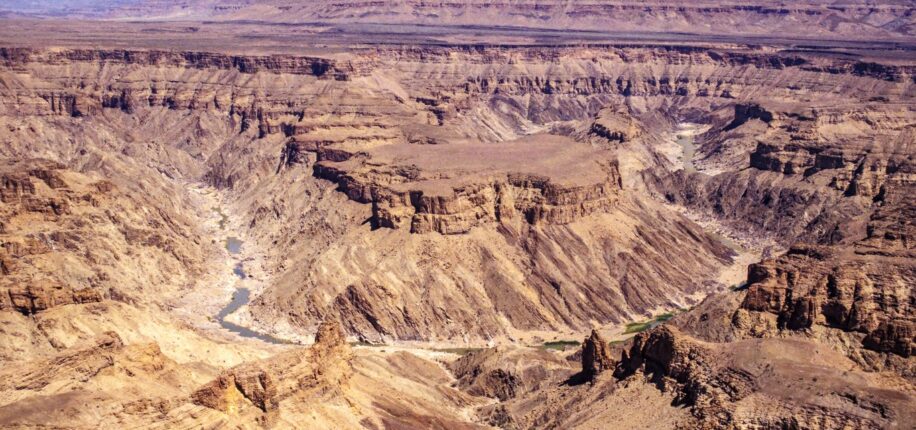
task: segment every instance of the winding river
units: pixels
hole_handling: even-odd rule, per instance
[[[216,318],[222,327],[240,336],[250,338],[255,338],[269,343],[282,344],[287,342],[269,335],[258,332],[231,322],[227,321],[226,317],[250,302],[250,290],[243,287],[238,287],[234,293],[231,300],[216,316]],[[244,242],[234,237],[229,237],[226,241],[226,247],[230,254],[235,255],[240,254],[243,243]],[[237,276],[239,280],[243,280],[247,278],[242,261],[238,262],[233,269],[233,273]]]

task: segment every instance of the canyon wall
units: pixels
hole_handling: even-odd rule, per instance
[[[781,238],[851,222],[871,204],[850,194],[851,181],[834,173],[859,163],[853,146],[844,144],[845,156],[819,150],[815,142],[832,128],[824,109],[785,113],[758,100],[795,100],[798,87],[819,95],[818,103],[841,105],[870,96],[909,103],[914,67],[905,63],[876,65],[860,60],[821,55],[719,48],[595,46],[580,48],[502,48],[470,45],[446,49],[431,47],[377,48],[318,56],[247,56],[192,52],[7,48],[0,52],[7,71],[2,112],[26,116],[31,125],[12,129],[17,139],[29,139],[39,129],[85,137],[64,147],[44,132],[28,147],[8,145],[8,155],[43,153],[55,159],[89,168],[86,153],[115,150],[173,177],[231,189],[252,237],[268,249],[275,284],[253,303],[251,319],[269,331],[296,326],[306,332],[328,314],[341,314],[347,332],[369,339],[448,339],[469,331],[476,340],[513,335],[516,330],[579,329],[594,321],[624,321],[659,306],[685,306],[709,288],[732,253],[691,222],[634,192],[646,186],[673,202],[714,211],[736,227],[756,229]],[[659,135],[639,130],[670,126],[685,115],[712,122],[714,128],[699,140],[702,152],[728,172],[693,178],[675,170],[675,162],[661,155]],[[881,127],[838,131],[859,142],[881,132],[891,136],[911,126],[911,114],[877,107],[850,114]],[[714,158],[725,136],[749,135],[764,126],[767,140],[742,152],[747,158]],[[864,184],[851,169],[855,189],[878,196],[885,178]],[[776,149],[784,135],[791,143],[809,135],[810,146],[783,145],[794,153],[783,155]],[[832,173],[833,192],[820,187],[826,172]],[[685,246],[702,250],[688,257],[677,250]],[[781,214],[759,210],[772,203]],[[807,210],[808,218],[782,215]],[[799,158],[799,147],[817,156]],[[773,203],[774,189],[785,189]],[[447,301],[467,306],[442,307]],[[892,178],[905,172],[894,166]]]

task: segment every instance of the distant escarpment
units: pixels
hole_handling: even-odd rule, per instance
[[[407,118],[418,124],[446,125],[471,114],[484,101],[516,112],[535,124],[553,120],[583,119],[593,115],[611,100],[607,97],[646,97],[657,96],[741,99],[763,85],[775,96],[789,96],[797,88],[830,93],[840,90],[851,96],[886,93],[912,82],[914,66],[866,63],[860,60],[807,54],[674,46],[642,47],[598,45],[581,48],[543,47],[506,48],[468,45],[452,47],[383,47],[321,57],[310,57],[279,54],[264,56],[193,51],[77,49],[48,50],[10,47],[0,48],[0,63],[8,70],[31,74],[45,83],[37,88],[27,82],[3,90],[18,95],[17,110],[28,114],[83,116],[96,114],[102,109],[118,109],[130,114],[137,109],[162,107],[174,110],[215,111],[225,115],[237,130],[257,129],[260,138],[277,133],[334,141],[339,137],[320,135],[343,125],[380,128],[374,135],[392,137],[383,128]],[[342,116],[328,119],[320,105],[332,100],[347,100],[333,107]],[[398,85],[375,88],[381,83],[370,76],[397,76]],[[492,123],[488,132],[475,137],[506,139]],[[497,112],[486,121],[506,121],[505,112]],[[416,131],[394,134],[410,141]],[[122,72],[99,75],[101,66]],[[596,97],[586,104],[569,97]],[[514,98],[534,94],[538,99],[521,101]],[[355,86],[346,82],[354,79],[367,81]],[[374,134],[362,134],[361,140],[371,139]],[[828,81],[817,78],[826,75],[836,76]],[[314,121],[316,114],[329,124]],[[382,117],[371,113],[390,112]],[[369,88],[355,88],[369,83]]]
[[[746,0],[727,2],[704,2],[687,4],[668,0],[638,1],[597,0],[583,3],[560,0],[514,1],[483,1],[479,0],[435,1],[406,0],[379,2],[348,0],[297,2],[271,0],[256,3],[238,0],[185,1],[178,4],[156,1],[120,5],[106,10],[84,8],[83,13],[90,14],[104,12],[103,16],[143,18],[169,16],[189,16],[206,20],[252,20],[285,23],[341,23],[421,25],[426,26],[473,26],[477,28],[526,28],[580,32],[584,30],[689,34],[699,33],[794,37],[808,37],[817,36],[834,39],[891,39],[912,36],[913,6],[906,2],[884,2],[879,4],[858,0],[836,3],[827,1],[813,0],[785,3]]]
[[[342,59],[286,55],[231,55],[222,53],[166,50],[88,49],[43,50],[26,48],[5,47],[0,49],[0,60],[5,66],[12,67],[32,62],[50,65],[63,65],[81,62],[100,63],[115,65],[160,66],[206,69],[234,70],[248,74],[262,72],[304,75],[341,80],[347,80],[357,76],[363,76],[371,72],[372,65],[369,57],[354,59]]]

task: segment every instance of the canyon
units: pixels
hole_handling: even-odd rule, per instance
[[[745,1],[679,6],[660,0],[638,7],[632,2],[344,2],[127,1],[106,5],[88,1],[62,3],[59,9],[9,5],[0,32],[0,426],[7,428],[569,428],[628,428],[910,428],[916,420],[914,193],[916,189],[916,65],[912,3],[811,2],[773,7]]]

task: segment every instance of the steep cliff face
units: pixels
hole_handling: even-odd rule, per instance
[[[913,291],[912,223],[904,219],[914,208],[909,196],[914,186],[910,156],[913,139],[913,119],[908,109],[902,110],[876,102],[866,102],[860,105],[845,107],[766,106],[756,105],[736,108],[733,116],[722,116],[723,128],[752,134],[757,144],[746,147],[748,171],[678,177],[667,192],[670,199],[711,209],[737,224],[766,231],[785,243],[794,244],[785,255],[750,266],[747,295],[734,317],[742,332],[764,337],[795,331],[821,333],[823,328],[837,336],[844,336],[858,348],[840,348],[867,369],[890,368],[909,375],[912,364],[908,364],[914,338],[910,313]],[[716,138],[710,130],[703,149],[713,161],[719,148],[742,138],[731,131]],[[681,194],[676,190],[680,179],[697,179]]]
[[[316,176],[336,182],[339,190],[358,202],[372,204],[372,223],[374,227],[404,228],[416,233],[436,232],[444,234],[466,233],[473,227],[519,218],[530,224],[566,224],[595,213],[612,211],[621,191],[619,171],[611,161],[600,162],[607,155],[590,149],[573,141],[550,136],[538,136],[494,145],[473,145],[469,144],[439,145],[422,150],[426,154],[415,154],[417,149],[409,145],[393,146],[366,151],[364,156],[338,161],[326,157],[314,166]]]
[[[503,400],[498,404],[480,408],[478,413],[491,424],[517,428],[544,426],[588,426],[605,419],[603,410],[634,410],[630,417],[653,428],[845,428],[849,427],[898,428],[911,421],[916,400],[911,393],[914,374],[912,312],[914,276],[911,238],[913,227],[908,215],[913,209],[909,176],[904,174],[878,198],[868,200],[872,210],[855,221],[862,231],[830,245],[797,244],[782,255],[749,266],[746,285],[731,292],[712,296],[661,326],[636,335],[624,344],[619,359],[612,355],[613,348],[594,333],[583,346],[581,372],[591,383],[576,385],[586,378],[569,378],[570,371],[556,372],[550,388]],[[491,374],[504,371],[509,366],[490,370]],[[601,369],[613,368],[613,376]]]
[[[707,255],[677,256],[676,247],[694,244],[726,259],[731,251],[692,229],[687,219],[647,218],[629,203],[609,214],[595,215],[567,225],[528,226],[524,220],[473,229],[466,235],[413,234],[403,230],[378,230],[359,240],[353,239],[371,231],[369,225],[332,237],[323,236],[319,251],[309,243],[290,248],[309,257],[310,265],[292,268],[287,277],[254,302],[255,315],[267,328],[288,318],[304,328],[327,313],[340,315],[348,331],[371,341],[436,339],[480,343],[476,339],[510,338],[547,327],[558,330],[580,327],[595,319],[630,319],[624,315],[646,312],[660,301],[674,305],[691,302],[689,295],[701,293],[706,286],[696,283],[691,274],[718,263]],[[653,272],[651,267],[662,266],[673,259],[679,260],[678,271]],[[665,285],[693,286],[674,294]],[[321,225],[308,218],[302,218],[308,229]],[[332,202],[312,201],[311,206],[319,209]],[[645,239],[654,245],[636,245]],[[285,317],[276,309],[288,309]],[[359,256],[346,260],[339,256]]]
[[[685,315],[678,316],[666,326],[638,335],[617,366],[615,376],[630,381],[646,377],[676,391],[678,401],[690,407],[699,426],[815,426],[840,429],[846,426],[895,427],[909,420],[915,400],[907,393],[914,377],[912,305],[916,275],[910,239],[913,223],[905,218],[888,217],[886,213],[905,214],[912,212],[913,202],[907,198],[913,185],[904,183],[882,198],[865,221],[866,233],[854,242],[829,245],[794,245],[783,255],[749,266],[746,287],[720,297],[710,298]],[[896,392],[878,388],[893,379]]]
[[[915,273],[907,254],[891,257],[884,253],[860,249],[843,256],[841,251],[826,248],[796,247],[778,259],[751,266],[750,270],[748,294],[741,306],[746,311],[767,313],[776,316],[775,325],[781,329],[800,330],[811,328],[815,324],[863,333],[863,346],[881,352],[891,352],[908,358],[913,352],[914,332],[911,318],[912,288]]]
[[[789,330],[809,330],[816,325],[856,333],[856,339],[869,350],[909,357],[913,354],[915,336],[912,317],[913,287],[916,274],[913,263],[912,220],[907,215],[914,211],[911,195],[913,184],[902,184],[892,188],[876,203],[877,208],[864,223],[864,237],[850,245],[817,246],[797,245],[781,256],[749,267],[748,293],[736,318],[746,330],[758,335],[769,335],[774,329]]]

